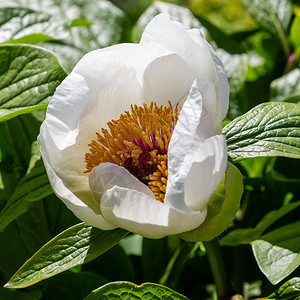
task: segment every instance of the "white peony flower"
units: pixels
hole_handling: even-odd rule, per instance
[[[145,29],[139,44],[122,44],[90,52],[81,59],[70,74],[57,89],[48,107],[45,121],[43,122],[38,140],[50,182],[55,193],[78,218],[93,226],[107,231],[119,227],[150,238],[160,238],[167,235],[177,234],[195,229],[205,220],[208,202],[221,181],[227,166],[227,149],[225,137],[221,133],[221,123],[227,111],[228,103],[228,84],[221,62],[197,29],[189,30],[180,23],[174,21],[165,13],[154,18]]]

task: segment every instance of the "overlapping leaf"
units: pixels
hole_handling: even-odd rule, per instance
[[[123,41],[128,35],[129,24],[126,15],[109,1],[103,0],[99,1],[95,0],[77,1],[68,0],[59,2],[54,0],[38,1],[16,0],[7,0],[0,3],[0,43],[15,39],[19,39],[25,37],[25,42],[30,43],[37,43],[36,36],[32,36],[33,34],[50,38],[45,40],[38,40],[38,42],[44,42],[42,46],[55,52],[65,69],[70,71],[80,58],[87,52],[91,50],[108,46]]]

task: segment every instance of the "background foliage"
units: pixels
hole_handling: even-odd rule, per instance
[[[138,42],[144,27],[152,17],[160,12],[168,12],[177,20],[189,27],[199,27],[222,59],[230,84],[230,107],[224,126],[224,133],[227,137],[230,160],[235,163],[243,175],[245,189],[239,211],[230,226],[219,238],[231,282],[235,291],[248,299],[263,297],[270,299],[299,299],[300,230],[299,215],[300,198],[299,157],[300,140],[299,127],[300,75],[299,65],[300,49],[300,1],[280,0],[200,0],[157,2],[146,0],[65,0],[7,0],[0,3],[0,250],[0,282],[3,286],[28,258],[53,237],[66,248],[54,248],[58,255],[42,264],[28,265],[11,282],[11,287],[20,287],[18,279],[25,287],[38,281],[28,275],[46,271],[51,275],[62,271],[60,263],[67,253],[71,258],[67,271],[21,290],[0,288],[0,299],[105,299],[106,295],[114,295],[118,300],[124,292],[141,299],[145,293],[169,299],[195,299],[216,299],[216,288],[203,243],[186,242],[175,236],[153,241],[118,229],[113,238],[104,243],[102,233],[80,223],[52,192],[40,156],[36,140],[47,104],[55,89],[82,56],[88,51],[123,42]],[[86,246],[85,234],[101,242],[94,252]],[[129,283],[111,283],[101,288],[105,283],[127,280],[136,284],[151,282],[138,288]],[[78,240],[82,241],[75,250],[73,246]],[[40,253],[34,259],[48,257]]]

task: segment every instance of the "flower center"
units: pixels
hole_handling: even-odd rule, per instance
[[[125,111],[125,113],[120,115],[119,120],[113,120],[107,123],[109,130],[102,128],[101,130],[102,134],[96,132],[97,140],[93,140],[90,144],[90,152],[85,154],[86,169],[85,173],[91,172],[92,169],[101,163],[108,162],[116,164],[124,167],[137,178],[148,186],[154,194],[157,200],[164,202],[168,175],[167,166],[167,152],[172,133],[178,119],[178,103],[174,110],[169,100],[169,106],[158,106],[152,102],[149,107],[145,104],[142,106],[131,106],[131,112]]]

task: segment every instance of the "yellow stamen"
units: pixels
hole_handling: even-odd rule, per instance
[[[154,194],[157,200],[163,202],[165,194],[168,175],[167,168],[167,152],[172,133],[178,119],[178,104],[174,110],[169,100],[169,105],[165,107],[156,105],[156,103],[151,102],[150,107],[143,103],[143,106],[131,105],[131,112],[127,111],[120,116],[118,120],[113,120],[107,123],[108,129],[101,128],[101,134],[96,131],[96,139],[91,141],[89,152],[85,154],[86,169],[85,173],[91,172],[94,167],[104,162],[110,162],[125,167],[140,180],[147,184]],[[131,166],[128,167],[128,158],[132,158]],[[146,152],[146,159],[140,156]]]

